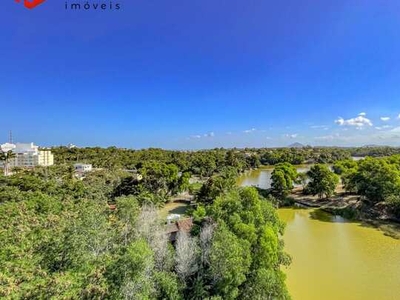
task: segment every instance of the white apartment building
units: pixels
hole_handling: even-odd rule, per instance
[[[44,149],[39,150],[39,146],[34,145],[34,143],[18,143],[14,144],[8,143],[0,145],[2,151],[7,152],[11,150],[16,156],[9,161],[9,167],[25,167],[46,166],[50,166],[54,164],[54,157],[50,150]],[[1,166],[3,165],[1,162]]]

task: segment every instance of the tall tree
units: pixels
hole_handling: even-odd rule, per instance
[[[327,165],[322,164],[318,164],[311,167],[307,174],[311,181],[307,185],[305,191],[310,194],[314,195],[318,195],[320,199],[324,196],[329,197],[333,195],[335,191],[336,187],[339,182],[339,177],[330,170]]]
[[[297,177],[297,171],[295,167],[289,163],[279,163],[274,169],[271,176],[271,191],[274,196],[280,199],[284,198],[290,193],[294,186],[294,182],[296,181]]]
[[[10,172],[9,168],[9,164],[11,159],[15,158],[16,155],[15,154],[12,150],[7,151],[3,151],[0,147],[0,161],[3,161],[4,175],[4,176],[8,176]]]

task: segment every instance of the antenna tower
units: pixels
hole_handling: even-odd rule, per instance
[[[13,144],[13,137],[12,132],[10,129],[9,136],[9,143],[12,144]]]

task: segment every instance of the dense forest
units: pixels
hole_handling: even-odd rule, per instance
[[[0,251],[0,297],[8,299],[289,299],[281,266],[290,264],[290,257],[283,252],[282,236],[285,225],[278,219],[273,203],[260,196],[256,188],[237,188],[234,183],[238,173],[245,168],[256,167],[251,156],[240,156],[234,152],[215,151],[211,160],[209,155],[198,155],[185,161],[172,152],[151,150],[135,153],[140,160],[132,160],[130,167],[136,168],[143,176],[142,180],[115,165],[90,172],[83,178],[76,177],[71,163],[44,168],[40,167],[29,170],[15,169],[12,176],[0,177],[0,237],[2,244]],[[193,227],[189,232],[180,230],[175,242],[171,244],[166,222],[158,217],[157,209],[173,195],[190,189],[190,170],[203,176],[211,175],[199,192],[197,198],[199,205],[192,210]],[[209,161],[212,167],[202,174],[202,160]],[[104,153],[104,159],[114,150],[106,149]]]
[[[283,162],[288,162],[292,164],[315,163],[332,163],[338,160],[347,159],[351,157],[352,153],[351,149],[329,148],[314,148],[310,147],[298,148],[279,148],[275,149],[265,148],[226,149],[218,148],[210,150],[192,151],[172,151],[152,148],[141,150],[136,150],[122,149],[113,147],[107,148],[75,148],[59,147],[51,149],[56,159],[56,163],[60,164],[78,162],[87,162],[98,168],[119,168],[134,169],[139,168],[143,162],[150,161],[156,161],[175,164],[182,171],[189,171],[194,174],[208,177],[225,166],[232,166],[239,170],[257,167],[261,164],[266,165],[274,165]]]
[[[154,148],[139,150],[123,149],[114,147],[104,148],[76,148],[58,147],[52,148],[57,164],[77,162],[85,162],[93,164],[96,168],[104,168],[121,167],[129,169],[138,168],[143,161],[156,160],[162,162],[175,164],[180,170],[189,171],[193,174],[205,176],[210,176],[222,167],[227,165],[235,167],[240,170],[244,170],[252,167],[256,167],[261,164],[266,165],[273,165],[286,162],[296,165],[306,163],[333,163],[338,160],[348,159],[353,156],[360,157],[370,156],[375,157],[380,157],[400,154],[400,148],[392,147],[371,147],[349,148],[327,147],[312,147],[309,146],[300,148],[258,148],[230,149],[218,148],[210,150],[192,151],[173,151]]]
[[[387,210],[400,217],[400,154],[377,159],[370,157],[357,162],[350,159],[358,150],[332,148],[270,149],[218,149],[199,151],[171,151],[152,149],[134,151],[114,148],[59,148],[53,149],[57,162],[56,166],[26,170],[15,169],[13,176],[0,176],[0,237],[2,244],[0,251],[0,297],[7,299],[289,299],[282,267],[290,264],[291,259],[283,250],[284,224],[279,220],[275,209],[277,200],[287,198],[295,183],[303,184],[304,192],[323,197],[331,197],[340,178],[347,192],[358,194],[367,207]],[[159,217],[158,210],[175,195],[185,192],[194,194],[196,205],[189,211],[193,225],[189,231],[180,230],[173,244],[167,232],[167,224]],[[275,164],[271,190],[265,193],[253,187],[242,188],[236,187],[236,178],[243,171],[257,167],[262,164]],[[76,177],[73,166],[75,162],[92,163],[96,169],[81,178]],[[315,164],[306,174],[298,174],[293,165],[307,162]],[[195,189],[190,181],[193,176],[202,178]],[[378,154],[392,154],[393,150],[389,149]],[[144,177],[140,180],[135,175],[137,171]],[[377,155],[377,151],[371,148],[369,154]],[[327,163],[333,164],[333,172],[328,168]]]

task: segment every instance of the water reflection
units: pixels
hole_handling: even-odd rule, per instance
[[[310,218],[314,220],[322,221],[322,222],[341,223],[347,223],[351,222],[351,221],[342,217],[338,215],[334,215],[325,211],[324,211],[321,209],[316,209],[310,212]]]

